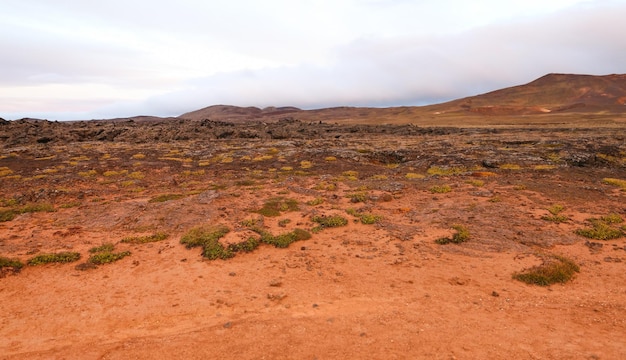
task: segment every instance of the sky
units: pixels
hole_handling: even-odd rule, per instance
[[[433,104],[529,82],[548,73],[606,74],[626,73],[626,0],[298,0],[226,0],[149,0],[1,0],[0,9],[0,118],[11,119],[30,117],[57,120],[85,120],[143,115],[174,116],[215,104],[243,106],[294,106],[306,109],[340,106],[368,106],[377,107]]]

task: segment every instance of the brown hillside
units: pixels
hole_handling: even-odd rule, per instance
[[[499,116],[581,112],[588,113],[624,113],[626,109],[626,74],[600,76],[567,74],[549,74],[527,84],[498,90],[483,94],[434,105],[415,107],[411,106],[383,108],[349,107],[339,107],[311,110],[303,110],[293,107],[270,108],[242,107],[218,105],[183,114],[180,118],[199,120],[206,119],[235,122],[255,120],[275,121],[285,117],[293,117],[305,121],[319,121],[355,123],[420,123],[435,116],[462,116],[458,119],[445,119],[454,123],[464,122],[470,116],[494,115]],[[443,119],[438,119],[435,123],[439,123]]]
[[[514,114],[536,114],[565,111],[587,112],[592,111],[606,110],[614,112],[624,112],[626,100],[626,74],[600,76],[564,74],[549,74],[527,84],[512,87],[436,105],[425,107],[439,112],[460,111],[491,115]]]

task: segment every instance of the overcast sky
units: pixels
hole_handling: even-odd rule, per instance
[[[295,106],[308,109],[335,106],[375,106],[422,105],[445,101],[529,82],[549,72],[603,75],[626,72],[626,0],[412,0],[231,0],[227,1],[207,0],[118,0],[96,1],[74,0],[0,0],[0,118],[36,117],[57,120],[105,118],[141,115],[174,116],[214,104],[246,106]]]

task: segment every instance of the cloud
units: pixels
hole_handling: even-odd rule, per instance
[[[557,0],[548,7],[560,10],[538,16],[536,10],[523,12],[523,17],[514,18],[503,15],[510,4],[521,11],[527,0],[488,7],[450,0],[441,9],[425,3],[397,0],[361,0],[319,1],[300,8],[287,0],[261,7],[253,1],[244,0],[229,2],[219,8],[208,2],[185,0],[180,5],[113,0],[96,4],[73,0],[59,0],[53,6],[42,0],[37,4],[8,0],[21,9],[22,16],[0,15],[0,21],[12,25],[1,27],[0,45],[11,54],[0,58],[0,67],[7,70],[0,73],[0,116],[7,118],[34,116],[57,119],[83,119],[128,116],[141,114],[171,116],[215,104],[230,104],[244,106],[295,106],[306,108],[350,105],[355,106],[421,105],[440,102],[528,82],[549,72],[598,74],[623,73],[626,47],[622,24],[626,14],[626,5],[621,1],[591,1],[564,8],[575,0]],[[538,10],[543,0],[532,0]],[[460,24],[464,18],[474,19]]]
[[[580,6],[537,19],[491,25],[456,34],[424,37],[415,36],[384,38],[364,38],[336,49],[331,66],[315,66],[309,65],[224,73],[202,78],[189,82],[184,90],[157,96],[148,101],[162,111],[172,115],[214,104],[231,104],[245,106],[279,106],[290,105],[308,108],[346,105],[369,106],[419,105],[450,100],[528,82],[550,72],[598,74],[623,72],[626,55],[626,39],[620,30],[622,19],[626,17],[626,4],[609,4],[603,7]]]

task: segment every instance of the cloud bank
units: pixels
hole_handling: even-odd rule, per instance
[[[131,39],[119,42],[113,37],[95,47],[79,37],[63,42],[51,35],[36,52],[26,52],[0,58],[0,67],[14,70],[0,74],[0,96],[13,99],[13,103],[0,108],[0,117],[40,116],[61,119],[87,119],[139,115],[173,116],[214,104],[229,104],[243,106],[295,106],[308,109],[337,106],[387,106],[432,104],[528,82],[550,72],[593,74],[625,73],[626,45],[622,24],[626,14],[626,4],[620,1],[593,1],[580,3],[549,14],[528,16],[439,33],[374,31],[327,48],[313,39],[309,47],[305,42],[313,35],[296,34],[279,39],[279,43],[291,48],[285,49],[272,42],[273,30],[261,30],[252,37],[266,40],[244,51],[236,41],[228,46],[197,48],[197,39],[181,40],[195,25],[189,24],[183,27],[182,34],[163,34],[162,42],[171,47],[171,55],[155,53],[156,49]],[[90,85],[97,96],[84,98],[72,93],[72,84]],[[15,48],[29,35],[21,30],[1,42]],[[402,6],[403,2],[375,1],[370,6]],[[211,55],[228,60],[233,67],[221,67]],[[41,86],[60,95],[53,103]],[[203,69],[202,63],[211,68],[205,76],[193,69]],[[234,37],[246,44],[245,34],[235,33]],[[312,61],[302,61],[301,56],[312,53]],[[195,68],[186,57],[193,57],[199,66]],[[315,51],[324,52],[323,56],[314,56]],[[160,72],[164,63],[169,72]],[[149,22],[143,26],[158,26]],[[158,57],[156,64],[150,56]],[[321,34],[324,39],[331,35]]]

